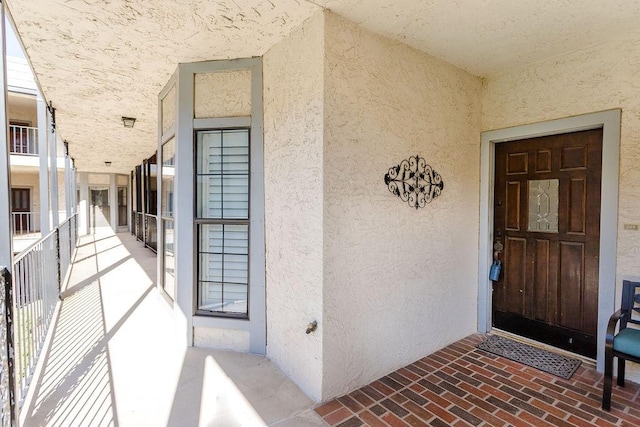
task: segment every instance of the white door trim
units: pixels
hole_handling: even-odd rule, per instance
[[[604,364],[604,343],[607,324],[609,317],[615,310],[617,221],[618,217],[618,187],[621,109],[606,111],[485,132],[481,136],[481,172],[479,265],[478,330],[483,333],[491,331],[491,301],[492,285],[488,278],[490,265],[492,261],[493,199],[495,144],[519,139],[599,128],[603,128],[600,240],[598,306],[597,359],[597,369],[602,372]]]

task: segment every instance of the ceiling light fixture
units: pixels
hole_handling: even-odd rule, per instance
[[[122,116],[122,121],[125,128],[133,128],[136,121],[136,118]]]
[[[110,167],[112,163],[111,161],[105,161],[104,163],[106,167]]]

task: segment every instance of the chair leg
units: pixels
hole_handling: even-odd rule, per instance
[[[610,412],[611,401],[612,385],[613,363],[613,356],[611,351],[605,351],[605,362],[604,360],[605,368],[603,386],[602,409]]]
[[[624,387],[625,385],[625,359],[618,357],[618,365],[617,382],[618,386]]]

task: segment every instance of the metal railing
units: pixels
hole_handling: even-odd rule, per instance
[[[57,228],[24,251],[14,259],[13,274],[15,301],[14,315],[15,335],[15,364],[17,385],[16,390],[16,401],[20,407],[24,400],[38,360],[47,332],[52,321],[55,308],[59,299],[61,285],[67,274],[77,244],[77,215],[74,215]]]
[[[14,235],[28,234],[40,231],[40,212],[11,212],[12,220],[12,227]]]
[[[1,405],[0,424],[4,427],[13,426],[16,418],[15,407],[15,372],[14,365],[15,359],[13,333],[13,296],[11,275],[5,267],[0,267],[0,313],[5,315],[0,316],[0,391]]]
[[[146,246],[155,252],[157,252],[157,216],[149,214],[145,214],[145,242]]]
[[[135,227],[134,233],[136,236],[137,240],[145,242],[144,241],[144,214],[140,212],[134,212],[135,217],[134,220],[134,229]]]
[[[12,220],[12,230],[14,236],[20,236],[26,234],[40,233],[41,229],[41,225],[40,221],[41,217],[41,212],[11,212]],[[67,214],[66,210],[59,210],[58,215],[61,222],[67,219]]]
[[[9,130],[10,153],[14,154],[31,155],[38,155],[38,147],[37,128],[33,127],[10,125]]]
[[[136,236],[137,240],[142,241],[148,248],[157,253],[157,216],[151,214],[140,212],[134,212],[134,228],[133,232]]]

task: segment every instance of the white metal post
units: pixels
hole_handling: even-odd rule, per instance
[[[71,173],[71,169],[70,160],[68,153],[68,147],[65,141],[65,155],[64,159],[65,163],[64,175],[65,197],[65,205],[66,219],[70,218],[71,214],[72,196]]]
[[[73,160],[71,160],[72,170],[72,211],[74,214],[78,212],[78,174],[74,164],[73,165]]]
[[[50,192],[51,200],[50,200],[52,224],[52,229],[56,228],[59,224],[58,205],[58,189],[57,156],[57,137],[58,139],[57,131],[55,127],[55,119],[52,115],[52,123],[50,139],[49,159],[50,161]]]
[[[118,214],[117,183],[117,175],[114,173],[109,174],[110,180],[109,193],[110,215],[110,224],[112,229],[117,233],[118,227]]]
[[[79,176],[80,184],[80,199],[78,208],[79,210],[79,233],[82,235],[89,235],[89,223],[90,219],[89,212],[89,199],[88,176],[88,172],[80,172]]]
[[[40,225],[41,235],[44,236],[48,234],[50,230],[49,205],[49,186],[48,163],[48,138],[49,134],[48,119],[46,103],[42,96],[39,93],[37,101],[37,117],[38,139],[39,167],[39,185],[40,215]]]
[[[10,177],[8,125],[7,114],[7,90],[5,52],[6,54],[5,16],[5,7],[3,1],[0,16],[0,29],[2,41],[2,55],[0,55],[0,84],[2,88],[2,96],[0,96],[0,127],[0,230],[5,231],[0,234],[0,265],[6,267],[11,273],[13,261],[11,203],[11,182]]]

